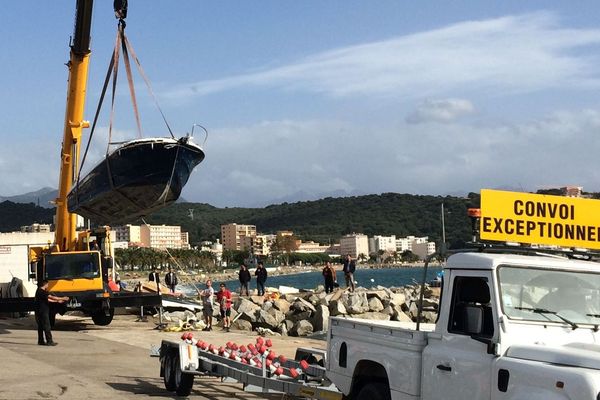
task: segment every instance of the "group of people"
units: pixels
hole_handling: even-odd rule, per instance
[[[354,292],[355,288],[354,274],[356,267],[356,263],[349,254],[348,254],[344,260],[342,265],[342,271],[344,274],[346,286],[350,292]],[[337,283],[336,271],[330,262],[326,262],[326,264],[323,269],[322,274],[324,278],[325,288],[326,293],[330,293],[334,291],[334,287],[339,286]]]
[[[223,322],[223,331],[230,332],[231,318],[232,295],[224,282],[220,283],[219,291],[215,295],[215,291],[212,286],[212,282],[210,279],[206,281],[206,288],[201,293],[203,308],[203,313],[204,321],[206,326],[202,331],[211,331],[213,322],[213,308],[216,296],[216,300],[219,305],[220,314]]]
[[[171,293],[175,293],[175,289],[178,283],[178,279],[176,274],[173,271],[171,267],[169,267],[168,272],[165,276],[164,280],[165,284]],[[155,283],[157,287],[157,292],[160,293],[160,276],[156,268],[148,275],[148,280]]]
[[[268,273],[262,262],[259,261],[255,270],[254,275],[256,276],[257,292],[258,296],[263,296],[265,293],[265,285],[267,278]],[[250,296],[249,285],[251,280],[251,276],[250,272],[245,264],[242,264],[238,273],[238,276],[240,284],[240,296],[245,296],[243,295]]]

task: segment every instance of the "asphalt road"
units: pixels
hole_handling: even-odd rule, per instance
[[[165,390],[159,372],[159,359],[149,356],[151,344],[159,345],[162,339],[178,340],[180,333],[166,333],[155,330],[153,323],[134,322],[136,316],[117,316],[109,327],[99,327],[92,324],[90,319],[69,316],[65,317],[58,316],[53,335],[58,347],[38,346],[35,322],[32,317],[17,319],[0,319],[0,399],[110,399],[179,398]],[[190,399],[280,399],[281,395],[256,394],[243,392],[240,384],[222,382],[216,377],[196,377]],[[324,342],[295,338],[272,339],[276,351],[293,358],[296,346],[324,347]],[[216,344],[223,344],[229,340],[245,343],[254,342],[255,334],[238,332],[225,333],[217,331],[207,333],[199,332],[203,340]]]

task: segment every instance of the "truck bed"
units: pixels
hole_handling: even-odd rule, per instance
[[[405,398],[418,398],[420,391],[422,352],[427,343],[428,335],[434,328],[435,324],[421,324],[421,331],[415,331],[416,324],[409,322],[385,321],[368,321],[360,319],[346,318],[332,318],[328,340],[328,367],[327,376],[346,395],[350,394],[353,376],[359,371],[362,376],[372,374],[373,380],[387,377],[391,391],[401,392]]]

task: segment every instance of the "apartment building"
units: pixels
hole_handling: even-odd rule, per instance
[[[307,242],[301,242],[298,246],[298,250],[297,248],[296,252],[301,253],[325,253],[329,250],[330,246],[328,245],[322,245],[313,241],[309,241]]]
[[[232,224],[221,225],[221,240],[224,249],[229,250],[240,250],[244,249],[244,237],[257,237],[256,229],[256,225],[246,225],[231,223]]]
[[[140,226],[128,224],[129,225],[118,226],[111,228],[115,233],[117,243],[118,242],[125,242],[130,244],[141,245],[142,243]]]
[[[376,235],[369,239],[369,254],[377,254],[381,251],[386,252],[392,252],[396,251],[396,235],[388,236],[384,236]]]
[[[181,226],[153,225],[141,225],[140,230],[141,242],[144,246],[157,249],[182,249],[182,243]]]
[[[340,238],[340,250],[342,257],[348,254],[352,257],[357,259],[360,254],[367,256],[369,253],[369,241],[367,236],[363,234],[350,234],[344,236]]]
[[[23,226],[20,229],[21,232],[32,233],[47,233],[51,232],[51,225],[49,224],[44,224],[34,223],[34,224]]]

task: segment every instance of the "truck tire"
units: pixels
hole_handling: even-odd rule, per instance
[[[172,392],[176,391],[175,376],[175,352],[169,351],[165,356],[163,367],[163,379],[166,390]]]
[[[391,400],[391,396],[389,388],[387,384],[381,383],[368,383],[359,391],[357,397],[356,395],[356,400]]]
[[[91,317],[95,325],[104,326],[108,325],[112,322],[114,314],[114,308],[110,308],[108,314],[108,316],[105,311],[101,309],[99,310],[95,310],[95,311],[91,313]]]
[[[178,396],[188,396],[191,392],[194,380],[194,374],[188,374],[184,373],[181,371],[179,355],[178,352],[174,358],[174,371],[175,391]]]

